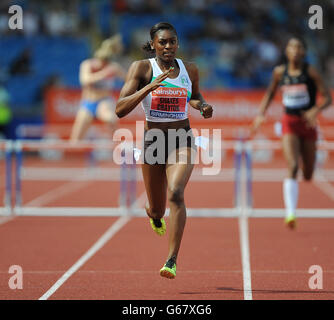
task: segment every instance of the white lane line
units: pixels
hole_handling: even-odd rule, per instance
[[[251,208],[248,207],[247,200],[247,175],[246,160],[243,156],[241,167],[241,191],[241,203],[239,219],[238,218],[239,226],[239,230],[240,244],[242,264],[243,278],[244,300],[252,300],[251,272],[250,261],[249,237],[248,218]]]
[[[329,181],[326,177],[322,170],[316,174],[318,179],[314,180],[313,181],[316,186],[322,191],[332,200],[334,200],[334,187]]]
[[[85,187],[92,182],[90,181],[73,181],[75,182],[70,182],[63,184],[58,187],[51,190],[32,200],[25,204],[24,203],[25,208],[27,206],[35,206],[39,207],[44,205],[63,196],[77,191]]]
[[[140,208],[144,207],[146,200],[147,200],[146,191],[145,191],[141,193],[139,197],[138,197],[133,205],[134,208]]]
[[[0,225],[2,225],[12,220],[13,218],[14,220],[14,216],[7,216],[3,217],[0,217]]]
[[[240,238],[241,254],[242,262],[243,280],[244,296],[244,300],[252,300],[252,293],[251,278],[250,257],[249,242],[248,219],[243,213],[239,218],[239,232]]]
[[[32,200],[25,204],[24,203],[24,207],[40,207],[49,203],[57,199],[62,196],[75,192],[81,189],[94,182],[94,180],[79,180],[77,181],[71,181],[64,184],[56,188],[51,190]],[[146,191],[144,191],[136,200],[134,204],[135,207],[143,207],[145,203],[146,197]]]
[[[86,253],[69,269],[65,272],[59,280],[46,292],[38,300],[46,300],[52,296],[56,290],[57,290],[79,269],[98,251],[131,219],[131,217],[127,216],[122,216],[114,223],[110,227]]]

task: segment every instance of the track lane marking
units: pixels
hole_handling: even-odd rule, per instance
[[[334,187],[329,181],[326,177],[322,170],[319,170],[316,175],[318,179],[313,180],[313,183],[324,193],[332,200],[334,200]]]
[[[66,183],[65,183],[33,199],[24,205],[24,206],[28,206],[32,207],[34,206],[39,207],[44,205],[52,201],[53,201],[62,196],[70,194],[79,190],[85,187],[91,183],[91,181],[74,181]]]
[[[14,219],[14,216],[12,215],[10,216],[6,216],[0,217],[0,225],[2,225]]]
[[[82,256],[62,275],[49,290],[44,293],[38,300],[46,300],[50,298],[72,275],[78,270],[94,255],[124,226],[127,222],[131,220],[131,216],[121,216],[116,222],[111,225],[108,229],[90,248],[86,253]]]
[[[244,300],[252,300],[251,270],[250,261],[249,236],[249,228],[248,217],[251,212],[251,208],[248,207],[247,200],[247,170],[246,166],[245,161],[242,161],[241,168],[241,191],[241,201],[240,212],[238,220],[239,224],[239,229],[240,247],[242,264],[243,278],[243,282]]]

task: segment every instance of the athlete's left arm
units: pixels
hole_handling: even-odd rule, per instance
[[[111,67],[112,67],[115,73],[115,76],[119,78],[124,81],[126,77],[127,73],[125,70],[119,63],[113,62],[112,64],[111,62]]]
[[[205,101],[205,100],[200,92],[199,85],[199,74],[198,69],[196,65],[192,63],[185,63],[185,66],[189,75],[190,79],[192,82],[192,95],[190,100],[189,103],[194,109],[199,110],[204,118],[211,118],[212,116],[213,111],[213,107]]]
[[[323,99],[321,100],[319,105],[315,105],[309,110],[304,113],[304,117],[308,120],[310,124],[315,124],[316,118],[317,115],[323,110],[331,105],[332,101],[331,93],[325,84],[322,77],[319,73],[314,67],[310,66],[309,65],[308,72],[310,76],[313,80],[314,81],[318,91],[321,95]]]

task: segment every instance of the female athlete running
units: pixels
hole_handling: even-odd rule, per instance
[[[285,52],[288,63],[276,67],[273,72],[272,80],[262,101],[259,109],[259,113],[255,119],[253,125],[253,129],[257,129],[264,120],[265,113],[271,102],[279,86],[281,86],[283,97],[283,103],[285,111],[282,120],[282,132],[283,136],[282,141],[284,155],[288,165],[288,176],[283,183],[283,193],[286,210],[285,224],[292,229],[296,227],[296,210],[298,199],[298,184],[297,177],[300,157],[303,164],[302,168],[303,172],[303,176],[306,181],[311,181],[315,165],[316,153],[316,143],[317,137],[316,122],[317,116],[320,112],[331,104],[332,99],[329,91],[325,85],[321,75],[317,72],[315,68],[304,61],[306,50],[306,45],[303,40],[297,37],[293,37],[288,41]],[[316,97],[318,91],[324,99],[318,104],[316,104]]]
[[[75,119],[70,138],[74,142],[83,138],[92,122],[95,118],[109,124],[113,127],[117,120],[115,113],[115,103],[110,94],[113,84],[114,78],[125,79],[126,73],[118,63],[109,61],[111,58],[122,51],[122,44],[120,36],[116,35],[109,39],[103,41],[101,46],[95,53],[93,58],[83,61],[80,66],[80,82],[82,86],[82,97],[81,104]]]
[[[177,59],[178,39],[175,28],[168,23],[161,22],[153,26],[150,32],[151,40],[142,48],[156,55],[153,59],[135,61],[130,68],[116,105],[116,113],[119,117],[123,117],[130,113],[141,101],[146,117],[144,139],[144,161],[142,169],[148,200],[146,211],[153,229],[157,234],[162,235],[166,233],[166,226],[163,217],[165,213],[167,198],[170,206],[169,227],[169,250],[166,263],[160,271],[160,275],[167,278],[174,278],[176,274],[176,262],[186,220],[186,209],[184,201],[184,191],[193,169],[192,154],[194,148],[194,138],[191,131],[188,116],[188,102],[194,108],[200,111],[204,118],[210,118],[213,111],[212,107],[205,102],[199,90],[199,76],[197,67],[193,64]],[[179,136],[179,141],[171,138],[176,131]]]

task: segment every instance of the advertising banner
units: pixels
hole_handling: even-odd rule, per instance
[[[214,107],[213,117],[209,119],[204,119],[198,111],[189,106],[189,116],[192,127],[199,128],[222,128],[225,138],[236,138],[242,130],[243,134],[247,136],[251,126],[252,122],[257,114],[259,106],[265,92],[264,90],[232,91],[222,91],[202,91],[202,94],[206,101]],[[48,126],[57,124],[61,125],[73,123],[76,113],[80,105],[81,91],[77,89],[52,89],[46,94],[45,101],[45,122]],[[260,133],[271,139],[279,137],[280,127],[280,120],[283,114],[282,97],[280,92],[275,97],[266,113],[266,120],[261,128]],[[319,124],[319,128],[323,136],[329,139],[334,139],[334,109],[332,105],[318,116]],[[140,104],[129,114],[120,120],[120,125],[131,126],[135,125],[135,121],[144,121],[144,112]],[[117,100],[119,93],[114,91],[111,95]],[[94,123],[99,125],[99,120]]]

